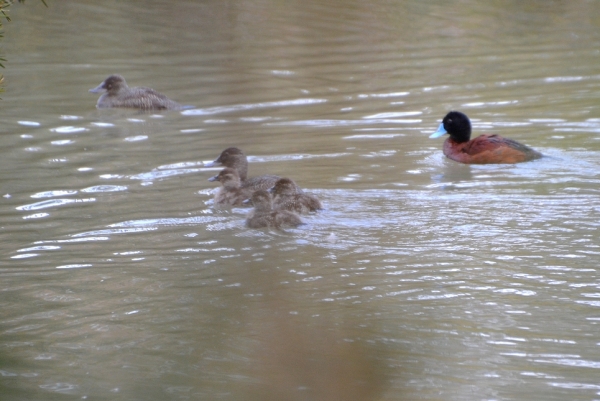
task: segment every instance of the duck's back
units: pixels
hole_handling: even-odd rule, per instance
[[[283,210],[275,210],[277,211],[272,211],[256,213],[251,213],[246,220],[246,225],[250,228],[260,228],[271,227],[278,228],[284,226],[289,226],[294,227],[303,224],[299,216],[291,212]]]
[[[97,107],[102,108],[123,107],[132,108],[136,108],[144,110],[174,110],[181,109],[181,105],[162,94],[148,87],[135,87],[119,90],[116,94],[106,93],[98,99]]]
[[[444,154],[451,159],[459,162],[473,164],[486,164],[505,163],[509,164],[522,162],[536,159],[542,157],[542,154],[525,145],[514,140],[497,135],[484,134],[467,142],[460,143],[455,141],[451,138],[447,139],[444,144]]]
[[[278,210],[287,210],[301,214],[305,214],[322,209],[322,204],[316,197],[308,194],[297,194],[293,195],[276,196],[274,200],[274,208]]]
[[[288,226],[295,227],[301,225],[303,223],[299,216],[292,212],[283,210],[278,210],[273,212],[275,223],[275,227]]]
[[[241,183],[244,190],[253,192],[259,190],[267,190],[274,186],[276,182],[281,178],[275,175],[274,175],[263,175],[247,179]]]

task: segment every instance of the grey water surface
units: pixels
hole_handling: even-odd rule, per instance
[[[600,400],[600,8],[594,0],[545,1],[339,0],[71,1],[30,1],[12,6],[2,45],[6,91],[0,102],[0,400]],[[204,166],[228,146],[239,146],[250,158],[250,175],[273,174],[289,177],[322,200],[326,209],[303,218],[306,224],[293,230],[252,230],[243,226],[247,208],[215,210],[210,203],[216,184],[206,180],[220,169]],[[449,109],[469,114],[475,133],[497,133],[523,142],[546,154],[541,160],[513,165],[463,165],[444,158],[441,139],[428,139]],[[126,109],[95,109],[97,94],[87,93],[111,73],[121,73],[131,86],[150,86],[191,109],[148,114]]]

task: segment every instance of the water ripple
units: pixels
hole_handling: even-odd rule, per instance
[[[56,250],[61,248],[60,246],[42,245],[43,246],[39,246],[27,248],[17,250],[17,252],[28,252],[33,251],[52,250]]]
[[[310,159],[327,158],[335,158],[352,155],[350,154],[352,153],[343,152],[339,153],[317,154],[291,154],[268,156],[248,156],[248,160],[252,162],[262,162],[287,161],[306,160]]]
[[[331,119],[327,120],[323,119],[319,120],[312,119],[310,120],[302,120],[268,123],[264,125],[277,126],[303,126],[326,127],[351,126],[386,124],[417,124],[423,121],[420,119],[372,119],[350,120],[335,120]]]
[[[386,119],[402,117],[421,115],[423,113],[420,111],[410,111],[406,112],[390,112],[380,113],[363,117],[365,119]]]
[[[94,266],[91,264],[70,264],[68,265],[64,265],[56,266],[56,269],[67,269],[84,268],[90,267]]]
[[[148,181],[181,175],[195,173],[203,170],[200,169],[187,168],[179,168],[181,169],[159,170],[153,170],[149,172],[142,173],[130,176],[130,179],[137,180]]]
[[[248,104],[243,104],[228,106],[222,106],[203,109],[184,110],[181,114],[190,116],[203,115],[209,115],[227,113],[246,110],[251,110],[265,108],[287,107],[292,106],[301,106],[318,104],[327,102],[327,99],[314,99],[309,98],[305,99],[296,99],[279,101]]]
[[[88,129],[84,127],[64,126],[59,127],[50,129],[51,132],[61,133],[65,134],[69,134],[83,132],[88,131]]]
[[[19,125],[35,127],[41,126],[42,125],[38,122],[30,121],[18,121],[18,123]]]
[[[97,185],[99,186],[94,186],[82,189],[81,192],[91,193],[104,192],[112,192],[125,191],[129,188],[127,186],[107,185]]]
[[[39,192],[32,195],[30,196],[33,198],[46,198],[58,196],[72,195],[77,194],[78,191],[74,190],[51,190],[49,191]]]
[[[193,225],[200,224],[212,223],[226,220],[228,218],[215,216],[193,216],[195,217],[179,218],[170,218],[148,219],[126,221],[109,225],[108,227],[145,227],[168,226]]]
[[[143,227],[141,228],[128,228],[108,229],[98,230],[81,233],[72,235],[73,238],[82,237],[88,237],[109,236],[113,234],[121,234],[132,233],[145,232],[150,231],[157,230],[157,227]]]
[[[85,203],[94,202],[97,200],[94,198],[88,198],[86,199],[55,199],[46,201],[38,202],[32,204],[20,206],[16,208],[17,210],[30,211],[48,208],[61,206],[69,204],[78,203]]]

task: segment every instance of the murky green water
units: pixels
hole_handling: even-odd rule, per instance
[[[600,73],[600,9],[596,1],[294,1],[62,2],[49,0],[49,9],[35,1],[13,6],[2,44],[7,91],[1,100],[0,194],[0,389],[3,400],[534,400],[600,400],[600,233]],[[209,205],[215,185],[206,180],[219,169],[203,167],[229,145],[240,147],[250,156],[250,175],[270,173],[289,177],[324,201],[326,210],[304,218],[307,225],[283,231],[249,230],[243,224],[248,209],[215,210]],[[451,108],[469,114],[476,132],[500,133],[543,151],[544,159],[516,165],[462,166],[442,156],[442,141],[427,138]],[[193,109],[147,115],[131,110],[96,110],[97,96],[87,92],[111,73],[121,73],[131,86],[151,86]]]

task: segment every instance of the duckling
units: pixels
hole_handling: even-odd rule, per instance
[[[273,175],[264,175],[248,179],[247,177],[248,167],[248,163],[246,155],[237,147],[229,147],[223,151],[217,159],[205,165],[208,167],[219,166],[223,166],[235,169],[240,177],[241,182],[241,186],[248,198],[251,196],[254,191],[262,189],[270,189],[280,177]]]
[[[218,207],[242,206],[243,202],[247,198],[241,188],[241,182],[236,170],[229,168],[225,168],[216,176],[209,178],[209,181],[219,181],[222,186],[217,191],[214,197],[214,205]]]
[[[261,228],[268,227],[279,228],[283,226],[290,226],[295,227],[303,223],[299,216],[293,212],[282,210],[273,210],[272,205],[272,199],[270,193],[264,190],[259,190],[254,192],[251,198],[251,203],[254,205],[254,209],[247,215],[246,225],[250,228]]]
[[[277,210],[286,210],[295,212],[299,214],[305,214],[323,209],[321,202],[315,196],[298,191],[298,187],[292,179],[286,178],[280,178],[270,191],[273,196],[273,207]]]

